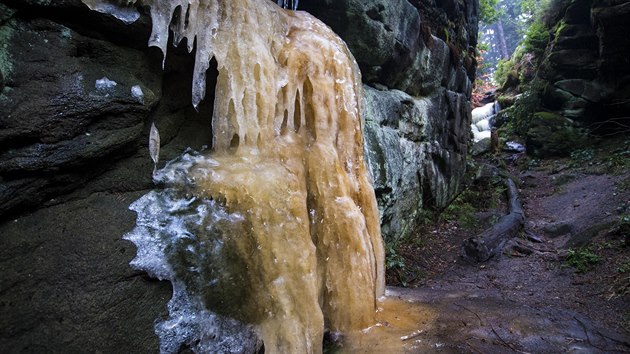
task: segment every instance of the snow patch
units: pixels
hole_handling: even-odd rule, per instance
[[[106,91],[114,88],[117,84],[118,83],[114,81],[107,78],[108,77],[104,77],[95,81],[95,88],[100,91]]]
[[[131,87],[131,94],[139,103],[144,104],[144,94],[140,86],[139,85],[135,85]]]

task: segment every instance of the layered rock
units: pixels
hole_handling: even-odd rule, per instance
[[[630,5],[627,1],[615,0],[605,1],[575,0],[568,3],[562,16],[554,28],[554,41],[545,54],[548,60],[543,65],[542,76],[549,84],[544,93],[544,105],[549,109],[558,111],[561,115],[574,120],[583,125],[600,130],[610,123],[610,127],[628,121],[627,112],[630,107],[630,68],[628,60],[630,56],[630,39],[627,35],[628,24],[627,20],[630,16]]]
[[[12,17],[6,21],[0,30],[0,36],[6,40],[1,53],[3,85],[0,100],[1,123],[0,138],[0,174],[2,181],[0,188],[0,215],[11,210],[36,206],[60,194],[70,192],[108,168],[104,161],[120,159],[120,155],[135,149],[151,111],[160,99],[162,78],[154,62],[141,51],[116,46],[109,42],[87,37],[67,27],[46,19],[38,18],[26,21]]]

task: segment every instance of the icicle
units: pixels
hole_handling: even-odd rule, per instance
[[[286,9],[290,9],[294,11],[296,11],[298,6],[298,0],[290,0],[290,4],[292,5],[289,5],[289,0],[278,0],[277,2],[278,6],[279,6]]]
[[[374,323],[376,299],[384,294],[384,255],[376,200],[364,160],[361,115],[363,108],[363,94],[358,67],[344,42],[325,25],[307,13],[283,10],[268,0],[145,0],[144,4],[150,7],[153,29],[149,44],[161,48],[165,54],[170,29],[177,41],[187,39],[188,44],[196,43],[192,103],[196,107],[205,95],[206,71],[212,58],[216,60],[218,73],[212,118],[213,150],[209,156],[197,156],[191,164],[168,164],[164,170],[157,171],[157,176],[183,176],[188,193],[193,193],[197,199],[221,201],[226,210],[244,217],[247,228],[225,235],[226,246],[245,272],[242,281],[247,293],[257,294],[238,303],[239,316],[256,327],[268,353],[320,353],[325,322],[332,332],[345,332],[366,328]],[[297,1],[284,0],[281,6],[296,9]],[[177,6],[182,17],[170,26]],[[191,294],[206,298],[209,294]]]

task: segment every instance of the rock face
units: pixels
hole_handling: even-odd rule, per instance
[[[366,85],[367,106],[366,123],[366,149],[381,210],[383,236],[391,242],[413,233],[421,208],[444,208],[458,192],[464,174],[469,140],[471,79],[474,75],[473,55],[466,54],[476,45],[478,2],[439,1],[439,6],[430,1],[384,0],[302,0],[300,6],[324,21],[346,41],[360,66]],[[437,37],[449,32],[450,43]]]
[[[630,56],[630,38],[627,34],[630,11],[630,3],[622,0],[594,1],[590,0],[575,0],[567,3],[566,9],[554,28],[553,42],[545,54],[548,60],[541,73],[549,84],[544,93],[544,103],[547,108],[557,111],[562,115],[584,125],[602,131],[628,122],[627,112],[630,108],[630,67],[628,60]]]
[[[465,170],[467,143],[469,136],[469,131],[465,129],[470,121],[467,101],[462,94],[444,90],[443,95],[437,94],[431,97],[413,97],[401,91],[395,90],[382,91],[366,86],[367,108],[365,131],[367,160],[374,178],[374,184],[382,219],[382,231],[386,240],[393,241],[412,234],[422,208],[443,207],[447,205],[459,189]]]
[[[153,321],[166,311],[166,302],[171,298],[171,285],[165,282],[148,281],[128,266],[128,262],[135,256],[135,246],[120,238],[121,234],[132,228],[135,223],[135,214],[127,209],[128,205],[142,193],[96,193],[81,199],[45,208],[2,224],[2,246],[0,250],[0,265],[3,270],[0,300],[0,325],[4,329],[0,335],[0,349],[6,353],[83,352],[87,349],[105,353],[126,352],[156,352],[159,343],[153,332]]]
[[[135,216],[127,207],[144,191],[153,188],[151,177],[152,166],[147,149],[148,127],[155,121],[162,139],[161,161],[169,160],[189,146],[197,150],[211,141],[209,115],[212,110],[211,100],[202,103],[197,113],[191,106],[192,57],[177,49],[167,59],[163,70],[160,52],[145,47],[150,31],[150,20],[145,15],[129,27],[109,16],[90,11],[80,0],[0,0],[0,265],[3,270],[0,286],[0,352],[78,352],[86,350],[105,352],[157,352],[158,344],[152,328],[155,318],[162,314],[170,297],[170,286],[133,272],[128,263],[135,253],[133,245],[120,237],[131,230]],[[364,73],[367,107],[365,135],[368,156],[379,200],[385,237],[393,241],[413,232],[420,208],[444,207],[458,190],[465,168],[465,155],[468,148],[470,116],[468,99],[474,72],[477,2],[441,1],[327,1],[302,0],[300,6],[325,20],[347,41]]]
[[[118,47],[112,43],[83,36],[67,27],[46,19],[37,18],[26,22],[13,17],[3,25],[0,34],[7,46],[0,55],[3,59],[3,90],[0,99],[1,124],[0,137],[0,174],[3,183],[0,187],[0,215],[12,209],[36,206],[56,195],[71,191],[108,168],[103,162],[134,147],[142,134],[146,119],[161,96],[161,76],[147,56],[136,50]],[[132,86],[142,95],[133,95]]]

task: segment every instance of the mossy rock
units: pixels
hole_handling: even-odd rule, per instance
[[[505,80],[502,85],[501,87],[501,91],[507,91],[511,88],[516,88],[520,83],[519,74],[517,70],[515,69],[511,69],[507,74]]]
[[[493,123],[493,127],[500,128],[504,127],[504,126],[512,120],[515,114],[513,105],[511,105],[506,108],[500,103],[499,103],[502,108],[496,115]],[[501,100],[498,101],[501,102]]]
[[[504,94],[506,95],[501,95],[497,97],[497,101],[502,109],[506,109],[510,107],[514,104],[515,101],[517,96],[516,95]]]
[[[540,157],[561,156],[568,156],[573,151],[585,145],[587,140],[587,136],[584,130],[576,126],[574,122],[560,115],[548,112],[537,112],[533,116],[529,124],[529,128],[526,135],[527,143],[527,152],[531,155]]]

